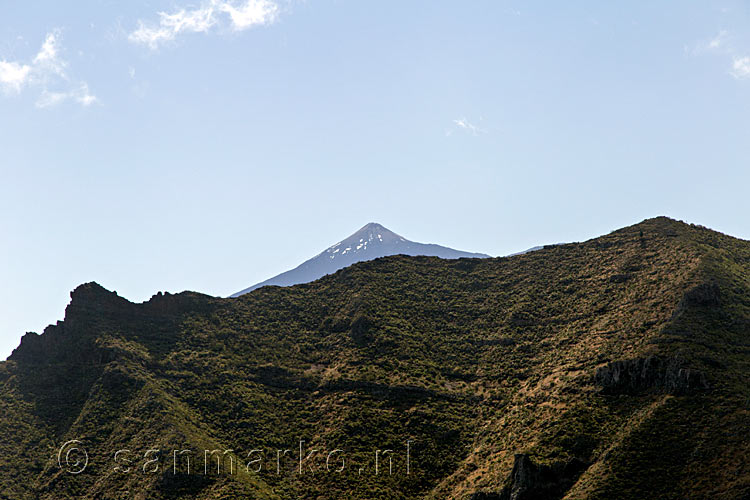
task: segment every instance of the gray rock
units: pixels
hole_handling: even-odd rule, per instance
[[[556,462],[550,465],[536,464],[527,454],[516,454],[513,468],[504,488],[499,492],[478,492],[471,495],[468,500],[560,500],[575,482],[587,466],[583,461],[575,458],[562,462]]]
[[[683,361],[677,357],[664,358],[655,356],[648,357],[614,361],[598,368],[594,378],[595,384],[599,386],[604,394],[636,394],[646,392],[663,392],[671,394],[683,394],[697,390],[708,389],[708,384],[705,376],[701,371],[685,367]]]

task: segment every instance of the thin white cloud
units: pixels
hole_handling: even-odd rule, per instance
[[[731,42],[728,31],[721,29],[714,37],[698,41],[691,46],[685,45],[684,52],[686,56],[698,56],[709,53],[725,53],[730,50]]]
[[[40,108],[50,107],[70,99],[84,106],[88,106],[99,101],[91,93],[86,82],[73,83],[66,72],[67,62],[60,57],[60,32],[56,30],[47,35],[39,51],[29,64],[14,61],[0,60],[0,86],[5,94],[18,94],[27,87],[32,87],[40,89],[40,95],[36,104]],[[49,90],[52,86],[64,89],[62,90]]]
[[[160,21],[157,26],[148,26],[139,20],[139,28],[130,34],[129,40],[133,42],[147,45],[154,50],[161,44],[165,42],[174,40],[179,33],[195,33],[206,32],[215,24],[214,11],[213,6],[209,6],[191,11],[181,10],[175,14],[159,13]]]
[[[454,119],[453,122],[455,126],[472,134],[473,135],[486,134],[487,130],[476,125],[471,122],[465,118]]]
[[[732,76],[738,79],[746,79],[750,78],[750,56],[739,57],[735,56],[733,59],[732,71],[731,72]]]
[[[728,34],[726,30],[721,30],[716,36],[707,42],[706,48],[710,50],[716,50],[722,48],[726,45],[727,41],[727,34]]]
[[[59,51],[57,46],[59,34],[53,31],[47,35],[43,44],[40,50],[34,58],[34,64],[49,65],[57,67],[60,63],[58,59],[58,53]]]
[[[727,30],[721,30],[717,35],[710,39],[699,43],[689,53],[695,55],[706,53],[712,53],[731,58],[731,67],[728,72],[732,76],[736,79],[741,80],[750,79],[750,56],[744,55],[741,50],[738,50],[730,34]]]
[[[277,19],[279,8],[275,3],[267,0],[250,0],[241,5],[236,7],[229,2],[221,2],[220,9],[224,12],[228,13],[231,19],[233,29],[238,30],[243,30],[256,25],[260,25],[269,24]]]
[[[47,90],[44,90],[37,101],[35,105],[39,108],[44,108],[54,106],[63,102],[68,98],[68,94],[61,92],[51,92]]]
[[[78,88],[63,92],[55,92],[44,90],[35,104],[39,108],[45,108],[54,106],[66,101],[71,100],[85,107],[87,107],[99,102],[97,97],[91,94],[87,83],[82,83]]]
[[[139,20],[137,29],[128,36],[129,40],[134,43],[145,45],[154,50],[166,43],[174,41],[180,34],[197,33],[206,33],[216,26],[229,25],[234,31],[240,31],[251,27],[273,23],[277,18],[279,11],[278,5],[273,0],[244,0],[240,2],[233,0],[211,0],[192,10],[182,9],[174,13],[158,12],[159,20],[158,24],[148,24]]]

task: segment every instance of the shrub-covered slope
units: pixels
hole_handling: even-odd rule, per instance
[[[711,499],[749,498],[750,489],[750,243],[665,218],[655,218],[587,242],[562,245],[508,258],[445,260],[435,258],[395,256],[357,264],[312,283],[288,288],[266,287],[235,299],[220,299],[193,293],[157,296],[135,305],[91,282],[73,291],[64,321],[38,334],[27,334],[9,359],[0,365],[0,499],[123,498],[267,498],[602,499],[606,498]],[[217,455],[224,457],[217,473]]]

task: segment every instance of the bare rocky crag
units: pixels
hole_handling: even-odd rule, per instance
[[[472,494],[468,500],[557,500],[563,497],[587,466],[583,461],[573,458],[564,462],[556,462],[550,465],[541,465],[534,463],[527,454],[516,454],[514,460],[514,464],[506,485],[501,492],[497,493],[480,492]]]
[[[668,358],[649,356],[650,357],[615,361],[598,368],[595,375],[595,383],[602,388],[603,394],[635,394],[648,391],[664,392],[670,394],[684,394],[691,391],[709,389],[705,374],[698,370],[683,367],[683,361],[676,357]]]

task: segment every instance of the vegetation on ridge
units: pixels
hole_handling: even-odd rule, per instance
[[[589,499],[620,498],[698,499],[745,498],[750,494],[748,427],[750,423],[750,243],[665,218],[655,218],[586,242],[555,246],[510,258],[449,260],[398,256],[360,263],[309,284],[287,288],[265,287],[236,299],[221,299],[193,293],[159,295],[136,305],[92,283],[75,289],[64,320],[41,334],[27,334],[9,360],[0,364],[0,499],[109,498],[385,498],[501,498],[513,489],[520,500],[537,488],[550,498]],[[74,438],[88,451],[89,463],[79,475],[59,467],[58,450]],[[204,473],[203,450],[228,450],[236,470]],[[609,369],[635,378],[627,391],[606,382]],[[195,450],[190,473],[182,461],[173,468],[173,450]],[[299,440],[306,451],[321,450],[299,473]],[[144,457],[150,449],[161,449],[158,472]],[[261,456],[261,472],[245,471],[248,461]],[[116,450],[126,450],[126,462],[113,460]],[[340,449],[328,468],[326,454]],[[346,467],[336,473],[343,454]]]

